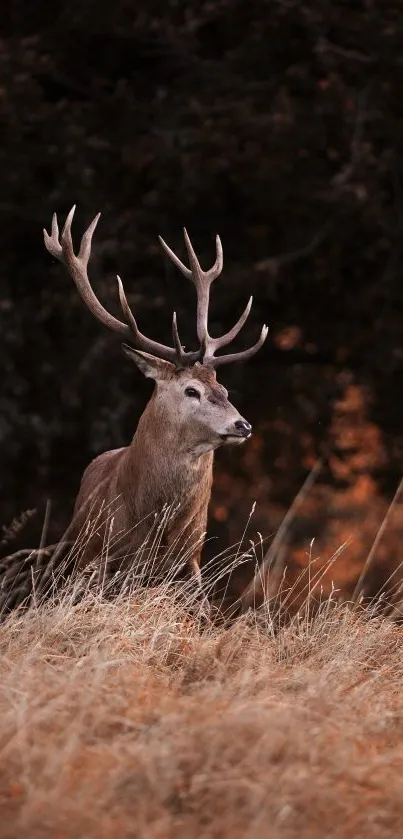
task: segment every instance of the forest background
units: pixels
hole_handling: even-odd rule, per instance
[[[90,317],[66,273],[44,250],[42,232],[56,210],[61,219],[76,202],[75,241],[98,210],[103,214],[94,240],[91,275],[100,298],[117,313],[116,273],[120,274],[141,328],[158,340],[169,341],[171,310],[175,308],[186,345],[194,342],[194,300],[192,291],[162,255],[156,238],[159,233],[179,252],[183,225],[189,230],[203,265],[212,261],[214,233],[222,235],[225,271],[213,292],[211,330],[215,335],[233,323],[252,292],[255,300],[244,342],[253,341],[262,322],[270,324],[269,338],[261,352],[248,364],[225,368],[221,376],[239,410],[254,424],[254,437],[243,449],[218,453],[206,557],[239,540],[254,502],[258,502],[246,538],[272,537],[317,458],[324,459],[321,474],[294,517],[282,547],[291,575],[299,573],[311,552],[323,564],[345,543],[345,548],[322,580],[326,589],[335,581],[345,596],[350,596],[401,477],[403,453],[403,288],[401,265],[403,217],[403,24],[400,3],[263,0],[188,0],[130,0],[70,2],[57,7],[43,0],[28,4],[12,0],[0,12],[0,167],[1,471],[1,521],[5,526],[22,511],[37,509],[12,547],[38,541],[47,499],[52,501],[49,540],[57,538],[67,524],[83,467],[99,452],[128,443],[151,389],[122,357],[119,342]],[[403,514],[398,503],[366,577],[366,592],[373,595],[399,567]],[[242,585],[253,569],[246,564],[234,585]],[[11,550],[5,537],[1,550]]]

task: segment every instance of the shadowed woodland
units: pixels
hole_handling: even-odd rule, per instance
[[[401,271],[403,214],[403,25],[400,3],[313,1],[309,3],[223,0],[180,3],[159,0],[72,2],[58,9],[42,0],[29,5],[10,0],[0,20],[1,195],[0,306],[2,349],[2,386],[0,395],[2,552],[38,543],[47,499],[52,502],[48,539],[54,542],[67,524],[83,467],[99,452],[128,443],[151,388],[122,356],[119,342],[90,316],[62,267],[46,253],[41,234],[55,210],[61,219],[76,202],[75,241],[98,210],[103,213],[94,241],[90,273],[102,302],[117,313],[116,273],[120,274],[141,328],[158,340],[169,341],[172,309],[176,309],[184,343],[193,346],[195,299],[189,286],[165,260],[156,239],[159,233],[180,253],[182,226],[188,227],[203,265],[211,264],[216,231],[224,245],[224,271],[212,294],[211,333],[217,335],[236,320],[251,292],[255,303],[241,341],[253,342],[263,321],[271,325],[268,340],[256,358],[220,374],[233,402],[254,426],[255,434],[244,448],[217,454],[206,558],[240,539],[254,501],[258,502],[245,538],[272,537],[317,459],[323,459],[323,469],[287,528],[280,548],[290,576],[299,575],[310,553],[323,565],[346,542],[321,582],[328,591],[333,580],[347,598],[352,593],[401,477],[403,456],[403,285]],[[399,598],[403,513],[397,502],[368,569],[363,588],[369,597],[387,586]],[[9,524],[20,512],[35,510],[13,539]],[[251,560],[230,583],[237,591],[254,572]]]

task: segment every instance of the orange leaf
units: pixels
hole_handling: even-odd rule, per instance
[[[13,798],[18,797],[22,795],[24,791],[24,787],[22,783],[18,781],[14,781],[9,784],[7,791],[7,795],[11,798]]]

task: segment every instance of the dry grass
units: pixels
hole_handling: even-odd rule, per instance
[[[75,606],[67,594],[59,601],[10,616],[0,628],[1,660],[0,717],[0,836],[54,839],[129,837],[153,839],[311,837],[393,837],[400,835],[403,822],[403,667],[401,630],[384,620],[365,621],[345,607],[324,607],[311,621],[301,616],[275,635],[268,615],[243,619],[228,629],[201,629],[166,592],[150,589],[110,603],[92,594]]]

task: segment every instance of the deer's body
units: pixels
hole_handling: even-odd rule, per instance
[[[207,511],[211,493],[213,462],[213,451],[190,458],[186,438],[171,427],[168,435],[159,420],[154,394],[141,417],[130,446],[103,453],[92,461],[84,472],[75,505],[69,537],[76,540],[84,531],[88,522],[98,522],[91,537],[87,541],[83,564],[92,563],[101,553],[104,545],[109,543],[111,556],[119,557],[122,563],[130,566],[137,551],[143,545],[153,523],[154,517],[169,507],[161,552],[161,560],[166,571],[166,555],[172,566],[177,557],[185,554],[190,572],[195,574],[199,566],[203,535],[207,525]],[[175,546],[175,551],[166,550]]]
[[[139,555],[146,561],[146,553],[139,551],[155,518],[168,508],[160,535],[160,559],[163,572],[176,563],[184,565],[201,589],[200,557],[207,520],[207,512],[211,491],[214,450],[223,444],[244,442],[251,434],[251,426],[229,401],[227,391],[216,380],[215,368],[221,364],[248,358],[258,350],[266,338],[267,328],[263,327],[260,338],[253,347],[240,353],[216,356],[214,352],[230,343],[246,321],[251,307],[252,297],[236,325],[220,338],[212,338],[207,330],[210,286],[222,270],[222,247],[218,236],[216,262],[209,271],[202,271],[186,232],[185,238],[190,264],[188,269],[161,239],[162,245],[181,272],[191,279],[197,290],[197,328],[199,350],[187,352],[181,346],[174,312],[172,327],[174,348],[162,345],[141,334],[125,296],[122,283],[118,277],[120,300],[125,322],[121,322],[107,312],[94,294],[87,275],[92,236],[99,217],[95,218],[83,236],[78,255],[74,253],[71,236],[72,208],[60,238],[56,216],[53,217],[51,237],[45,232],[45,244],[50,253],[65,264],[86,304],[100,321],[136,346],[123,345],[123,349],[145,376],[155,380],[155,390],[139,421],[130,446],[101,454],[87,468],[83,476],[68,534],[69,540],[80,539],[86,548],[82,551],[82,565],[99,561],[130,567]]]

